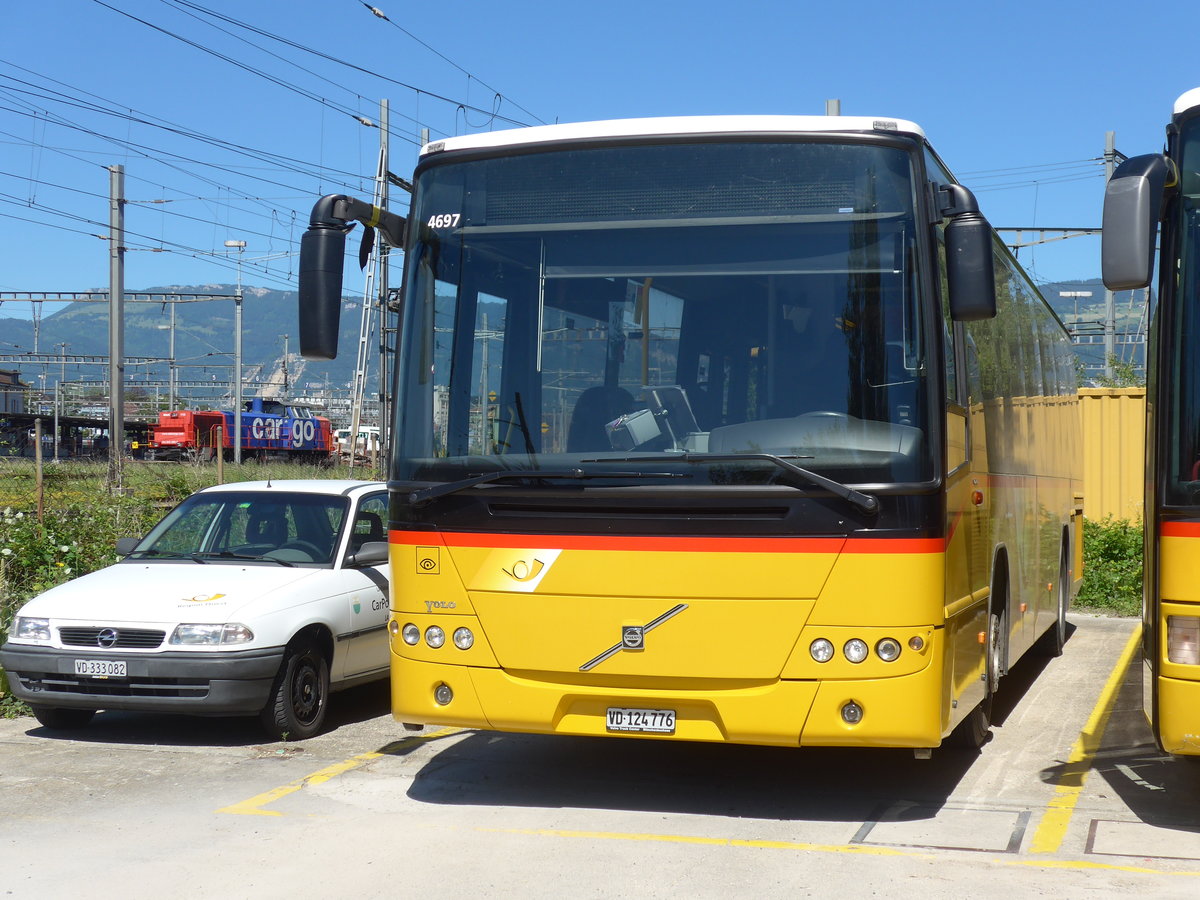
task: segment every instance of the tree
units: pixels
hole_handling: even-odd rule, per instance
[[[1104,375],[1096,377],[1096,383],[1101,387],[1114,388],[1137,387],[1145,387],[1146,381],[1144,371],[1139,371],[1132,361],[1123,361],[1114,355],[1110,354],[1106,363],[1112,372],[1112,376]]]

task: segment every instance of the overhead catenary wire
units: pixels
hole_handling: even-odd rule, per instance
[[[381,73],[355,64],[238,20],[207,10],[195,4],[189,4],[194,8],[208,13],[261,36],[333,63],[430,98],[487,115],[492,115],[491,111],[476,107],[465,101],[459,100],[392,78]],[[334,111],[340,112],[356,120],[360,119],[360,113],[339,107],[325,98],[292,85],[278,77],[237,60],[183,36],[112,6],[104,0],[92,0],[97,4],[170,37],[285,89],[301,95]],[[518,126],[528,125],[525,122],[496,114],[492,118]],[[409,135],[399,134],[404,139],[414,143],[419,142]]]
[[[366,8],[376,17],[386,22],[464,74],[471,80],[477,81],[481,85],[492,92],[497,97],[502,97],[515,107],[533,118],[541,124],[546,124],[545,120],[500,92],[432,46],[388,17],[383,10],[368,3],[364,0],[353,0]],[[188,0],[179,0],[180,3]]]

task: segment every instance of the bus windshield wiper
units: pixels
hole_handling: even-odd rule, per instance
[[[480,484],[508,480],[540,480],[637,479],[675,478],[687,478],[692,476],[683,473],[673,472],[591,472],[579,468],[561,470],[508,470],[488,472],[483,474],[414,490],[408,494],[408,502],[414,506],[421,506],[438,498],[463,491]],[[661,458],[653,460],[661,463]]]
[[[879,502],[876,497],[859,491],[796,464],[785,458],[773,454],[759,453],[730,454],[685,453],[670,456],[669,461],[680,461],[692,464],[699,464],[713,462],[739,462],[749,460],[760,460],[770,462],[787,472],[798,476],[816,486],[821,487],[849,502],[866,513],[876,513],[879,508]],[[596,460],[594,461],[637,462],[663,461],[662,457],[648,457],[624,457],[613,460]]]

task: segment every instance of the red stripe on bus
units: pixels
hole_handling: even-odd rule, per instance
[[[1200,522],[1165,522],[1160,525],[1160,535],[1164,537],[1175,537],[1200,538]]]
[[[431,545],[455,547],[523,549],[533,547],[550,547],[567,550],[781,553],[934,553],[944,551],[945,540],[936,538],[861,538],[759,537],[755,538],[564,535],[538,535],[405,531],[392,531],[388,538],[393,543],[418,546]]]

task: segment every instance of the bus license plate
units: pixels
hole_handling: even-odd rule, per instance
[[[673,734],[675,729],[676,710],[628,708],[607,708],[607,730],[619,732],[643,732]]]
[[[75,659],[74,664],[74,671],[77,676],[100,678],[116,677],[121,678],[127,677],[127,662],[120,660],[97,660]]]

